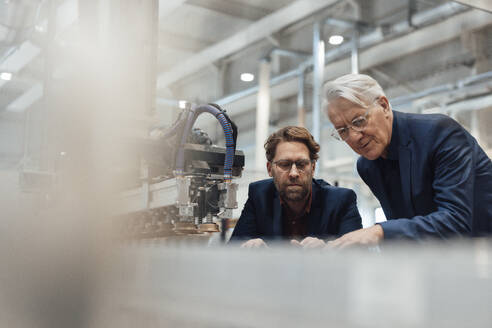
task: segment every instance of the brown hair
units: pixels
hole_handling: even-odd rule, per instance
[[[317,160],[320,147],[308,130],[302,127],[294,126],[287,126],[275,132],[269,136],[264,145],[266,152],[266,157],[269,162],[271,162],[275,156],[276,152],[277,145],[281,142],[300,142],[306,145],[309,151],[311,160]]]

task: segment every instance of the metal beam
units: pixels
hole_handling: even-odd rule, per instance
[[[312,53],[307,53],[305,52],[287,49],[279,48],[274,48],[270,53],[270,55],[276,55],[298,59],[305,59],[310,57]]]
[[[191,53],[199,51],[209,46],[210,42],[196,38],[192,38],[188,36],[180,35],[161,30],[159,33],[159,48],[170,48],[179,49]]]
[[[265,38],[287,26],[339,1],[337,0],[298,0],[293,3],[269,15],[264,17],[241,31],[218,43],[185,60],[168,71],[161,74],[158,79],[158,89],[162,89],[179,80],[197,71],[215,61],[219,59],[234,53],[255,42],[257,42]]]
[[[444,107],[445,112],[447,112],[450,116],[452,113],[456,113],[466,111],[474,111],[490,107],[492,107],[492,95],[487,95],[485,96],[471,99],[448,105]]]
[[[35,83],[32,87],[17,98],[7,106],[6,110],[16,112],[22,112],[26,109],[32,105],[37,101],[42,98],[44,93],[43,86],[41,83]]]
[[[232,1],[214,0],[188,0],[187,3],[189,5],[196,6],[222,13],[227,15],[246,20],[255,21],[271,13],[271,10],[266,9],[244,4],[239,2]]]
[[[0,71],[4,71],[9,72],[14,74],[14,78],[16,78],[15,74],[22,70],[26,66],[36,57],[38,56],[41,50],[29,41],[24,41],[10,56],[6,58],[4,62],[0,63]],[[0,88],[8,82],[4,80],[0,80]]]
[[[479,9],[487,11],[491,13],[492,13],[492,2],[491,4],[490,0],[459,0],[455,2],[457,2]]]
[[[492,24],[492,16],[488,13],[477,11],[467,11],[451,17],[438,23],[431,25],[425,27],[392,39],[389,41],[380,43],[365,50],[359,49],[360,63],[360,70],[362,71],[419,51],[440,43],[446,42],[460,36],[464,30],[470,30],[479,29]],[[256,91],[247,92],[249,89],[244,92],[244,97],[240,98],[234,98],[232,94],[227,98],[235,100],[228,102],[220,102],[233,116],[253,109],[256,101]],[[297,74],[292,74],[279,83],[272,86],[271,91],[272,100],[275,99],[289,97],[297,94],[298,80]],[[328,63],[325,67],[325,81],[350,72],[351,62],[351,57],[346,57],[342,59]],[[312,79],[309,73],[306,79]]]
[[[159,18],[161,19],[171,14],[175,10],[187,1],[185,0],[159,0]]]

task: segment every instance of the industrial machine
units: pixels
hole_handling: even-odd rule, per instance
[[[140,185],[120,193],[118,204],[118,221],[123,222],[122,231],[124,236],[138,239],[217,232],[221,230],[217,222],[223,225],[222,232],[224,232],[226,220],[232,218],[233,209],[237,207],[236,194],[238,185],[232,180],[240,177],[244,166],[244,153],[236,150],[237,128],[224,111],[218,105],[208,104],[209,105],[187,106],[172,126],[153,130],[155,138],[139,143],[140,173]],[[212,114],[221,125],[225,138],[225,147],[214,146],[206,133],[193,127],[197,117],[204,113]]]

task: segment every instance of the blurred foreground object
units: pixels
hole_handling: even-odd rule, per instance
[[[117,270],[126,274],[117,275],[101,310],[106,316],[101,319],[104,327],[114,327],[126,322],[147,327],[418,327],[490,327],[492,323],[492,242],[478,239],[474,243],[418,246],[396,245],[380,254],[361,251],[324,252],[290,249],[281,247],[254,251],[228,248],[162,247],[156,243],[142,244],[134,250],[134,259],[127,252],[125,265]]]

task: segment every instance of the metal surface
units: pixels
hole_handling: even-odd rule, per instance
[[[186,222],[180,221],[182,222],[176,222],[175,225],[174,231],[178,234],[193,234],[200,233],[197,226],[192,222]]]
[[[154,243],[134,248],[134,257],[127,252],[122,266],[115,266],[115,272],[138,272],[132,275],[110,275],[112,284],[105,286],[105,302],[98,309],[114,320],[117,316],[136,319],[150,318],[155,326],[212,327],[444,327],[492,327],[492,245],[490,241],[477,240],[469,243],[457,244],[451,242],[433,245],[387,245],[379,254],[361,250],[335,252],[314,250],[306,251],[285,247],[256,250],[242,250],[234,247],[222,248],[200,248],[191,246],[167,247]]]
[[[225,183],[226,185],[226,195],[224,203],[224,207],[228,209],[233,209],[237,208],[238,204],[237,203],[237,194],[238,184],[236,183],[232,183],[228,182],[230,183]]]
[[[133,240],[165,237],[175,234],[182,235],[220,232],[214,219],[232,218],[232,209],[237,208],[237,184],[230,181],[234,178],[240,177],[244,164],[244,153],[235,149],[235,139],[230,125],[235,125],[218,109],[198,106],[196,110],[206,110],[227,121],[228,142],[226,148],[214,146],[207,134],[199,129],[190,130],[199,112],[191,113],[186,108],[172,125],[168,127],[155,128],[157,133],[155,139],[146,139],[137,141],[135,146],[140,150],[135,154],[140,161],[140,176],[132,183],[140,186],[120,193],[112,207],[115,223],[122,238]],[[131,167],[127,170],[130,174],[135,172],[135,167]],[[133,182],[129,178],[128,185]]]
[[[233,216],[233,210],[229,208],[227,208],[219,212],[217,216],[222,219],[231,219]]]
[[[114,207],[116,214],[132,213],[144,210],[150,210],[168,206],[173,206],[177,203],[181,206],[180,210],[183,216],[193,216],[193,208],[195,205],[189,204],[190,196],[189,189],[192,183],[192,177],[188,176],[173,178],[168,178],[163,181],[154,183],[150,183],[152,177],[147,176],[140,187],[122,192],[119,196]],[[185,148],[185,154],[187,167],[197,171],[203,169],[197,164],[207,163],[207,168],[202,175],[206,174],[211,181],[222,181],[221,167],[223,168],[225,149],[217,146],[207,145],[187,144]],[[244,153],[240,150],[236,150],[234,162],[233,175],[236,178],[241,176],[241,172],[244,165]],[[156,171],[161,174],[167,172]]]
[[[170,179],[158,183],[152,184],[149,187],[150,196],[149,197],[149,209],[167,206],[175,204],[178,191],[175,179]],[[122,192],[115,207],[115,214],[129,213],[148,209],[142,206],[146,197],[144,187],[140,187],[134,189]]]
[[[217,224],[213,223],[206,223],[198,225],[198,231],[202,233],[207,233],[220,232],[219,226]]]
[[[188,205],[190,197],[189,193],[189,189],[191,184],[191,177],[180,176],[176,178],[177,190],[178,192],[176,201],[178,205]]]

